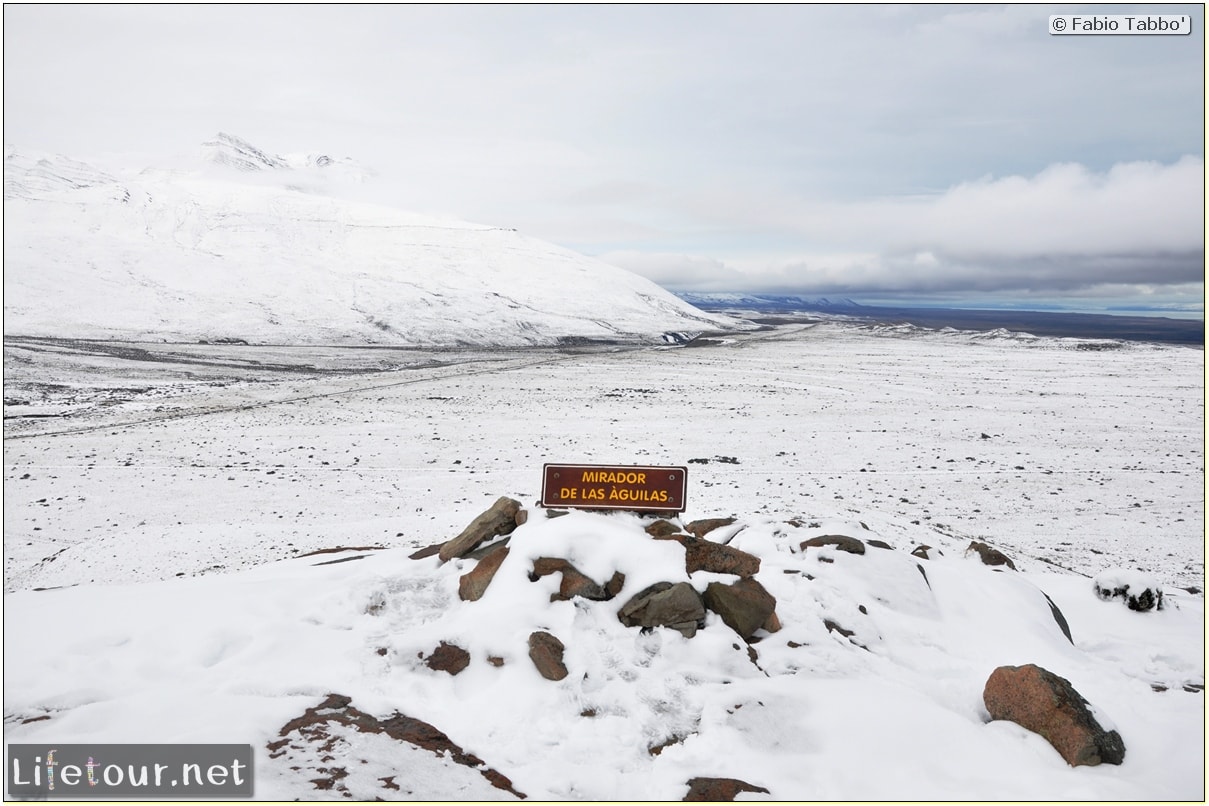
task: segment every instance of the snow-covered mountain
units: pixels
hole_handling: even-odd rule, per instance
[[[319,154],[276,156],[231,135],[220,134],[184,165],[113,174],[65,157],[33,154],[5,147],[5,332],[9,334],[182,341],[236,339],[266,343],[348,343],[430,345],[552,345],[566,339],[660,339],[663,334],[714,330],[726,321],[698,310],[637,275],[505,228],[432,218],[337,197],[330,189],[372,175],[352,161]]]

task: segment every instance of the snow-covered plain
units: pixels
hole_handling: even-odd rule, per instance
[[[510,799],[473,770],[378,735],[334,730],[328,757],[283,726],[335,692],[383,720],[396,711],[430,722],[532,799],[681,799],[694,776],[733,777],[768,790],[743,799],[1204,799],[1204,596],[1204,544],[1204,358],[1201,350],[872,327],[837,320],[736,335],[704,348],[439,352],[143,345],[133,354],[65,342],[9,341],[6,356],[5,537],[5,738],[7,742],[249,742],[257,751],[257,798]],[[615,618],[628,596],[657,579],[703,587],[720,574],[686,574],[677,544],[647,539],[637,514],[580,512],[548,520],[537,506],[543,462],[688,465],[688,510],[681,519],[734,515],[730,544],[763,558],[757,579],[775,596],[782,629],[748,647],[714,615],[692,640],[664,628],[643,635]],[[1123,765],[1070,768],[1043,739],[1007,722],[989,722],[980,694],[996,665],[1036,663],[1069,679],[1127,745]],[[462,603],[457,580],[474,561],[409,560],[415,548],[447,540],[502,494],[520,499],[532,512],[483,600]],[[549,602],[557,576],[528,581],[529,559],[563,555],[600,582],[622,570],[626,588],[611,602]],[[1166,609],[1142,614],[1096,598],[1091,578],[1111,568],[1141,569],[1164,585]],[[526,637],[543,628],[567,644],[568,678],[543,680],[527,658]],[[797,548],[807,537],[840,533],[893,545],[861,555]],[[469,650],[471,666],[454,677],[423,662],[444,640]],[[1020,570],[992,570],[964,551],[973,538],[1002,549]],[[1042,591],[1066,614],[1074,644],[1058,630]],[[921,543],[944,553],[922,561],[907,553]],[[335,767],[349,773],[321,792]]]

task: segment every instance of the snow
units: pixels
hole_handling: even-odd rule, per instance
[[[838,321],[734,336],[724,345],[690,349],[442,351],[141,344],[139,361],[80,343],[9,340],[5,397],[23,401],[5,425],[5,721],[7,742],[250,742],[256,751],[257,799],[337,797],[401,799],[510,799],[475,771],[377,735],[335,730],[335,763],[298,748],[275,760],[267,748],[285,724],[337,692],[379,719],[398,711],[433,724],[534,800],[680,800],[692,776],[733,777],[767,789],[743,800],[1202,800],[1204,796],[1204,593],[1204,578],[1203,351],[1137,344],[1101,353],[1058,339],[876,330]],[[711,612],[695,637],[623,627],[615,614],[632,594],[655,581],[687,581],[699,590],[725,575],[686,572],[678,543],[649,539],[637,514],[576,512],[549,520],[537,506],[543,462],[687,465],[690,507],[680,520],[735,515],[736,525],[710,536],[762,558],[758,579],[776,598],[781,629],[748,646]],[[1068,679],[1127,745],[1123,765],[1070,768],[1043,739],[1011,723],[988,721],[981,690],[994,667],[1035,663]],[[414,549],[450,539],[500,495],[513,495],[531,512],[482,600],[462,603],[456,588],[473,560],[408,559]],[[623,591],[608,602],[549,601],[559,576],[529,580],[532,559],[562,556],[599,583],[622,571]],[[1138,569],[1164,587],[1164,610],[1139,613],[1096,597],[1091,578],[1111,568]],[[528,661],[527,637],[541,629],[565,642],[568,677],[549,682]],[[457,677],[428,668],[423,659],[444,640],[467,649],[472,663]],[[799,545],[827,533],[887,542],[860,555]],[[977,538],[1009,554],[1019,571],[984,566],[967,545]],[[350,775],[329,792],[313,788],[319,765],[346,765]],[[1047,595],[1068,620],[1073,644],[1053,620]],[[932,545],[931,560],[909,554],[918,544]]]
[[[660,342],[664,333],[699,333],[735,322],[700,311],[640,276],[503,227],[434,218],[350,200],[344,191],[367,177],[354,163],[321,155],[274,156],[227,134],[204,145],[201,158],[167,166],[108,172],[65,157],[5,147],[5,334],[161,341],[238,340],[271,344],[497,345],[552,345],[567,339]]]

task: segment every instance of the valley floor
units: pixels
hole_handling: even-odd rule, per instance
[[[584,351],[433,351],[182,346],[133,360],[119,353],[18,343],[6,347],[5,416],[5,589],[166,578],[241,567],[343,543],[409,546],[433,542],[504,493],[529,503],[539,497],[544,463],[689,464],[689,517],[748,512],[880,514],[943,535],[989,541],[1036,568],[1049,564],[1091,575],[1107,564],[1140,565],[1173,584],[1202,586],[1204,574],[1204,353],[1196,349],[1129,345],[1108,351],[1076,349],[1087,342],[934,333],[822,323],[785,327],[703,348]]]

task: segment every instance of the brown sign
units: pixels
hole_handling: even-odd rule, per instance
[[[543,473],[542,506],[599,509],[621,509],[643,511],[684,511],[687,469],[682,467],[620,466],[590,465],[561,465],[545,464]]]

